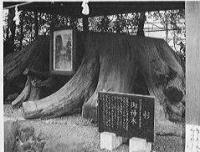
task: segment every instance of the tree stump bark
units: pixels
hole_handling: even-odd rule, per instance
[[[18,88],[17,86],[22,84],[24,85],[27,79],[25,75],[22,75],[26,68],[27,69],[31,69],[42,72],[48,72],[49,64],[49,38],[47,37],[41,36],[31,44],[26,47],[20,51],[19,52],[15,52],[7,55],[4,60],[4,89],[5,87],[4,94],[5,99],[11,92],[10,90],[14,90],[16,92],[12,92],[13,93],[17,92],[18,93],[22,91],[23,89],[21,91],[20,87]],[[10,84],[12,84],[12,88],[11,89]]]
[[[99,64],[98,58],[96,55],[95,51],[88,51],[83,60],[77,72],[69,82],[60,89],[60,90],[53,94],[47,97],[40,100],[34,101],[28,101],[23,103],[24,116],[25,118],[52,117],[56,117],[61,116],[65,114],[69,114],[73,112],[74,108],[81,108],[84,102],[88,100],[88,99],[93,93],[96,86],[98,76]]]
[[[6,56],[5,60],[4,61],[4,78],[5,82],[4,87],[4,95],[5,99],[6,99],[8,95],[15,93],[20,93],[18,97],[12,102],[12,105],[15,106],[22,104],[22,102],[29,100],[38,100],[47,96],[53,93],[62,87],[70,77],[61,77],[57,78],[49,73],[49,48],[50,44],[49,37],[45,36],[40,36],[30,45],[29,45],[22,50],[18,52],[15,52]],[[19,89],[18,85],[21,84],[25,83],[23,78],[27,78],[26,83],[24,89]]]
[[[56,117],[72,113],[76,108],[82,109],[83,117],[89,118],[97,121],[97,95],[99,91],[112,91],[124,93],[137,93],[154,95],[156,98],[155,108],[156,114],[156,120],[165,120],[166,118],[173,121],[181,121],[184,117],[184,106],[185,82],[184,73],[181,66],[175,57],[173,51],[164,40],[152,38],[132,36],[120,34],[102,33],[94,33],[79,33],[80,38],[78,44],[82,43],[83,45],[76,50],[78,51],[84,49],[83,59],[80,59],[81,63],[75,75],[59,90],[51,95],[36,101],[31,100],[23,103],[24,117],[27,118],[33,118]],[[169,96],[165,93],[172,88],[183,94],[179,99],[173,96]],[[143,86],[138,88],[138,87],[139,83]]]
[[[114,37],[110,38],[104,36],[105,40],[109,43],[107,51],[108,52],[112,52],[108,49],[114,50],[115,54],[111,55],[108,53],[106,55],[101,52],[100,57],[102,54],[104,60],[100,64],[100,70],[99,81],[95,92],[86,104],[83,105],[83,117],[90,118],[96,121],[97,115],[97,93],[100,91],[114,91],[127,93],[134,93],[131,87],[135,85],[135,79],[137,68],[143,75],[150,95],[156,96],[156,114],[157,120],[164,120],[166,117],[171,120],[180,121],[183,119],[184,113],[184,105],[182,104],[182,100],[175,104],[165,104],[168,103],[168,98],[164,95],[163,91],[170,86],[173,86],[185,94],[184,87],[184,76],[182,68],[174,56],[171,49],[165,41],[160,39],[146,38],[131,36],[124,36],[124,40],[120,35],[120,42],[115,42]],[[106,42],[102,40],[102,45],[106,46]],[[114,63],[113,59],[118,60]],[[169,114],[174,112],[176,115]],[[120,65],[121,61],[124,63]],[[94,42],[91,39],[90,42]],[[119,52],[120,56],[117,56]],[[141,91],[140,94],[144,94]],[[127,48],[123,46],[128,46]],[[116,67],[118,68],[116,71]],[[111,40],[112,42],[108,41]]]

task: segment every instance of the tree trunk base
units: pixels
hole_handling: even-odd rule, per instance
[[[120,34],[102,33],[96,33],[91,32],[87,33],[79,33],[79,40],[77,46],[77,53],[84,52],[77,60],[81,62],[79,68],[71,79],[66,84],[53,94],[42,99],[36,100],[37,94],[43,92],[42,90],[32,89],[33,95],[28,95],[32,98],[26,98],[26,102],[23,104],[24,114],[25,118],[40,118],[59,117],[67,114],[71,114],[77,108],[82,108],[82,116],[97,121],[98,116],[97,111],[97,104],[98,92],[103,91],[107,92],[112,91],[112,92],[145,94],[145,93],[155,97],[155,113],[156,120],[162,120],[163,118],[176,121],[183,117],[184,109],[183,101],[185,93],[184,86],[184,74],[181,66],[174,56],[173,51],[164,40],[152,38],[132,36]],[[29,52],[24,58],[23,64],[32,61],[27,65],[32,70],[38,73],[46,71],[48,67],[45,61],[49,59],[48,52],[42,51],[47,48],[46,40],[41,41],[43,42],[36,41],[33,46],[30,46]],[[163,91],[170,87],[177,88],[177,93],[182,92],[183,94],[183,100],[181,93],[179,98],[173,95],[169,96]],[[13,71],[14,62],[13,65],[8,65],[9,70],[5,71],[7,78],[11,78],[19,73],[18,69]],[[143,79],[143,83],[138,84],[138,75],[142,75]],[[20,61],[20,57],[14,56]],[[45,83],[41,83],[42,86]],[[175,117],[172,120],[171,117]]]
[[[90,104],[84,104],[82,108],[82,114],[83,118],[85,118],[93,121],[96,122],[98,121],[97,107],[94,106]]]

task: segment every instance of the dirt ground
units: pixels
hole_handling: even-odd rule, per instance
[[[97,125],[83,118],[82,118],[80,114],[76,114],[72,116],[67,116],[60,118],[45,120],[36,119],[32,120],[24,120],[22,114],[21,109],[14,109],[9,105],[4,105],[4,120],[18,120],[20,126],[27,127],[33,127],[35,131],[36,136],[42,133],[45,138],[45,143],[44,147],[42,151],[45,152],[107,152],[107,150],[101,150],[100,147],[99,134]],[[176,136],[172,134],[159,134],[161,135],[156,135],[154,144],[153,145],[153,151],[158,152],[184,152],[184,138]],[[119,147],[112,152],[128,152],[128,142]]]

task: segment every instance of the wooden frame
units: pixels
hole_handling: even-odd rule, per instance
[[[75,70],[76,54],[76,33],[74,30],[67,28],[55,28],[55,29],[51,31],[50,44],[50,72],[53,74],[66,75],[70,75],[74,74]]]

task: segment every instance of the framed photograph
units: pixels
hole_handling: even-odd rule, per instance
[[[75,67],[74,68],[75,62],[75,55],[76,49],[75,45],[76,45],[75,41],[76,41],[75,35],[75,31],[74,31],[71,29],[57,29],[52,32],[51,33],[51,38],[50,43],[51,47],[50,60],[50,69],[51,73],[58,74],[66,75],[70,75],[74,73]]]

